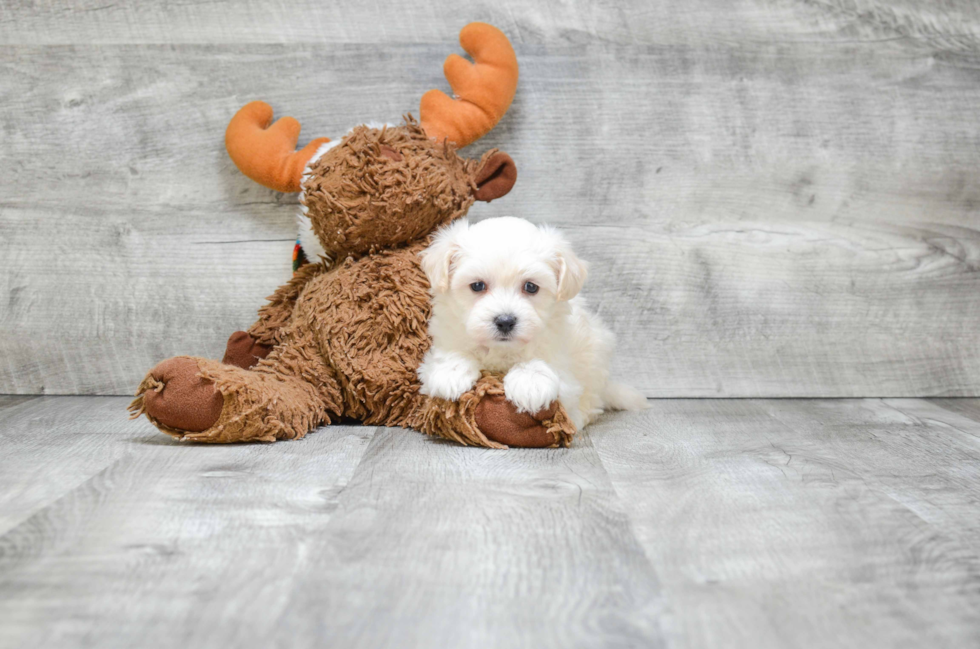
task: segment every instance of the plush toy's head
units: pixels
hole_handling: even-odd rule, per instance
[[[475,200],[491,200],[507,193],[516,179],[516,169],[506,153],[490,151],[480,160],[462,159],[450,143],[432,141],[421,127],[410,121],[401,126],[380,128],[356,127],[338,143],[310,164],[303,182],[302,201],[315,233],[327,255],[334,258],[350,254],[359,255],[378,247],[397,245],[412,241],[465,214]]]
[[[244,106],[230,122],[226,135],[226,147],[240,171],[265,186],[281,191],[303,191],[302,204],[326,255],[335,258],[413,241],[464,214],[475,200],[492,200],[508,193],[516,180],[516,166],[507,154],[490,150],[479,160],[462,159],[455,150],[473,142],[491,130],[508,109],[515,93],[518,74],[516,56],[507,38],[497,28],[481,23],[470,23],[460,33],[460,44],[475,59],[473,64],[453,53],[444,62],[444,71],[456,98],[452,99],[436,89],[422,95],[419,124],[408,118],[402,126],[377,128],[357,126],[334,146],[323,146],[330,141],[322,137],[295,151],[300,128],[297,121],[287,116],[272,124],[272,108],[259,101]]]

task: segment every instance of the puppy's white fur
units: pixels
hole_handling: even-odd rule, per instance
[[[430,246],[422,253],[422,265],[431,285],[433,301],[429,330],[433,343],[418,371],[422,393],[455,401],[474,386],[483,369],[504,372],[505,396],[522,412],[536,413],[558,398],[578,429],[586,425],[606,408],[637,410],[647,407],[646,399],[630,386],[609,381],[609,364],[615,337],[596,315],[587,310],[583,298],[577,296],[587,276],[587,265],[574,254],[566,239],[551,227],[539,227],[517,217],[487,219],[471,226],[464,218],[438,232]],[[517,318],[511,332],[502,332],[493,321],[504,314]],[[475,292],[471,285],[482,281],[485,290]],[[529,281],[539,288],[534,294],[525,289]]]

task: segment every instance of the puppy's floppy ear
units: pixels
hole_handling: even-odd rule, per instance
[[[567,240],[556,231],[551,231],[554,238],[554,264],[558,282],[557,301],[566,301],[571,299],[579,293],[583,286],[588,273],[588,265],[575,254]]]
[[[421,266],[427,277],[433,292],[442,293],[449,291],[452,265],[460,252],[459,236],[468,229],[468,220],[461,219],[438,231],[429,246],[420,253],[421,261]]]

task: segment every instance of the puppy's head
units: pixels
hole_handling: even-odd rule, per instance
[[[556,312],[556,305],[572,298],[580,291],[587,274],[587,265],[576,256],[563,236],[552,228],[538,227],[523,219],[505,217],[489,219],[471,226],[466,220],[460,220],[438,232],[430,245],[422,254],[422,266],[428,278],[440,316],[454,319],[474,343],[483,346],[528,344],[547,325]]]

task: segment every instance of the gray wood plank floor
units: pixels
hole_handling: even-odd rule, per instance
[[[464,448],[398,429],[335,426],[322,429],[300,441],[263,445],[195,446],[173,442],[142,421],[126,422],[123,397],[0,397],[0,647],[143,646],[531,647],[620,646],[713,647],[976,647],[980,641],[980,400],[657,400],[646,413],[606,415],[565,450],[504,451]]]

